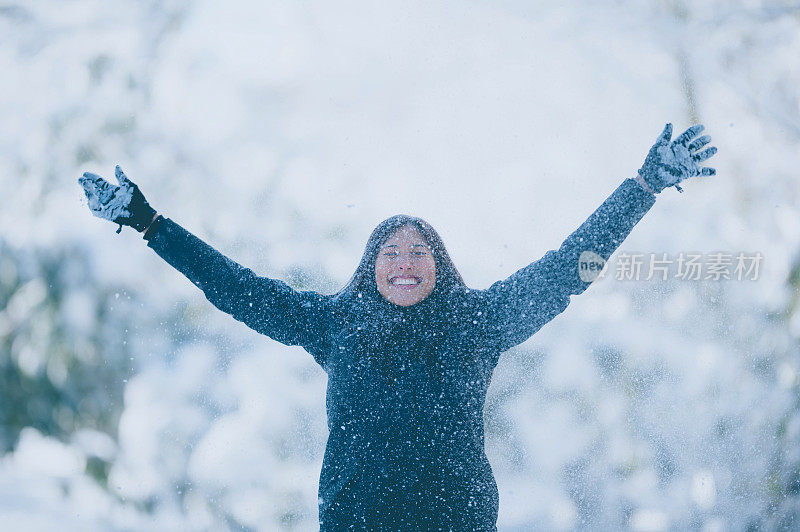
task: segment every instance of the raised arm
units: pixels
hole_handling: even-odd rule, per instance
[[[150,248],[202,290],[208,300],[218,308],[255,330],[287,345],[298,345],[305,348],[321,366],[325,366],[325,324],[327,320],[328,298],[313,291],[296,291],[283,282],[272,278],[257,276],[253,271],[234,262],[170,219],[155,216],[155,211],[147,204],[137,186],[128,180],[118,167],[116,176],[121,185],[117,188],[94,174],[85,174],[80,181],[89,200],[89,205],[95,215],[122,225],[129,225],[142,232]],[[132,205],[130,198],[142,197],[138,204]]]
[[[167,217],[149,237],[148,246],[202,290],[208,300],[215,306],[256,331],[286,345],[298,345],[304,347],[324,368],[326,314],[327,310],[327,298],[316,292],[295,290],[282,281],[256,275],[251,269],[244,267],[225,256]]]
[[[543,257],[477,294],[481,308],[485,310],[484,325],[488,342],[500,352],[523,342],[568,307],[571,296],[581,294],[596,277],[592,272],[592,264],[602,266],[656,201],[654,196],[668,186],[677,186],[684,179],[698,175],[714,175],[714,169],[702,167],[698,164],[716,153],[716,147],[698,151],[711,140],[707,135],[691,140],[702,130],[703,126],[694,126],[670,143],[672,126],[668,124],[649,153],[644,165],[635,179],[626,179],[557,250],[548,251]]]
[[[488,338],[501,352],[526,340],[557,315],[564,311],[570,302],[570,296],[582,293],[592,283],[581,278],[579,259],[584,252],[588,252],[583,257],[584,271],[588,270],[592,262],[599,264],[608,259],[639,221],[655,202],[655,197],[632,179],[626,179],[581,226],[570,235],[557,250],[548,251],[542,258],[517,271],[506,279],[495,283],[485,291],[479,292],[481,307],[486,309],[487,330]]]

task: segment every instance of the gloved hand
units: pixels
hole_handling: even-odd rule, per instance
[[[692,126],[670,143],[672,132],[672,124],[668,123],[656,142],[650,150],[643,165],[638,172],[647,184],[655,193],[659,193],[666,187],[675,186],[678,191],[683,192],[678,183],[688,178],[700,175],[707,176],[715,175],[716,171],[714,168],[700,166],[700,163],[712,157],[717,151],[717,147],[711,147],[699,152],[699,150],[711,141],[711,137],[707,135],[694,139],[705,127],[699,124]]]
[[[120,186],[113,185],[98,175],[86,172],[78,180],[83,188],[88,200],[88,205],[94,215],[100,218],[106,219],[118,224],[117,234],[121,231],[123,225],[129,225],[141,233],[149,226],[156,212],[148,203],[136,184],[129,180],[117,164],[115,171],[115,176]]]

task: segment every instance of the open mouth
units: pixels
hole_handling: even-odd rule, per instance
[[[389,284],[393,286],[404,287],[411,287],[418,286],[421,282],[421,278],[414,276],[396,276],[389,279]]]

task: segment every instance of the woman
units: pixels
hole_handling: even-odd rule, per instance
[[[257,331],[287,345],[302,345],[328,373],[327,404],[329,435],[319,483],[320,529],[495,530],[499,502],[496,483],[484,450],[483,406],[492,372],[502,352],[524,341],[567,307],[571,296],[582,293],[593,279],[579,269],[589,259],[604,262],[655,202],[655,194],[692,176],[716,174],[699,164],[716,153],[714,146],[700,151],[711,139],[697,136],[704,126],[694,126],[672,141],[672,126],[668,123],[635,178],[627,180],[557,249],[485,290],[468,290],[434,228],[419,218],[400,214],[382,222],[371,234],[359,266],[345,287],[333,296],[294,290],[281,281],[258,275],[230,260],[169,219],[159,216],[117,166],[118,187],[89,172],[79,179],[95,215],[142,231],[149,246],[202,290],[212,304]]]

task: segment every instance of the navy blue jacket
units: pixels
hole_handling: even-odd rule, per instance
[[[580,294],[592,283],[580,276],[579,257],[587,250],[607,260],[654,203],[655,197],[629,178],[556,250],[549,251],[540,259],[482,291],[459,287],[442,290],[437,286],[428,298],[410,307],[400,307],[385,300],[375,289],[359,294],[322,295],[312,291],[296,291],[280,280],[262,277],[222,255],[168,218],[150,235],[149,246],[196,285],[213,305],[255,330],[282,343],[303,346],[328,374],[327,407],[329,434],[319,484],[320,528],[495,530],[499,501],[496,483],[484,450],[483,406],[493,370],[502,352],[524,341],[568,307],[570,296]]]

